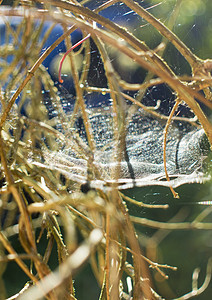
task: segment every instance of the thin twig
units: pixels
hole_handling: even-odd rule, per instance
[[[173,107],[166,123],[166,125],[164,131],[163,149],[163,157],[164,167],[166,179],[169,183],[170,181],[170,180],[167,169],[166,154],[166,145],[167,141],[168,129],[171,123],[172,119],[173,116],[181,101],[177,98]],[[175,192],[175,191],[171,185],[170,184],[170,189],[174,197],[175,198],[179,198],[179,196],[177,192]]]

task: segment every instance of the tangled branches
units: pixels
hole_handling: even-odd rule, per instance
[[[210,173],[205,174],[204,163],[212,144],[212,126],[203,106],[211,109],[211,75],[212,63],[210,59],[199,59],[172,31],[180,10],[181,1],[177,1],[167,26],[137,2],[129,0],[120,2],[112,0],[93,5],[88,1],[37,0],[17,3],[12,7],[0,7],[0,17],[3,25],[0,43],[0,89],[1,111],[0,125],[1,187],[1,264],[7,266],[14,260],[28,278],[28,284],[10,299],[41,299],[76,299],[78,293],[73,280],[81,272],[81,267],[89,262],[98,287],[99,299],[162,299],[163,294],[156,282],[157,275],[162,280],[168,280],[167,273],[178,270],[173,266],[156,262],[160,244],[167,234],[177,230],[211,230],[211,221],[202,222],[211,215],[211,208],[204,209],[191,219],[180,210],[179,214],[174,212],[173,220],[157,221],[134,214],[135,208],[166,212],[171,207],[166,203],[145,203],[145,195],[141,203],[120,190],[139,187],[169,188],[176,199],[179,194],[174,190],[183,184],[200,183],[210,180]],[[69,51],[62,71],[66,87],[72,86],[74,96],[69,99],[58,81],[58,49],[71,49],[70,35],[78,33],[83,42],[77,51]],[[191,74],[180,77],[164,59],[165,51],[170,43],[178,50],[190,66]],[[153,28],[162,40],[153,50],[133,32],[142,27],[140,21]],[[106,15],[107,9],[121,6],[126,10],[122,15],[135,14],[137,21],[134,28],[112,20]],[[198,271],[194,271],[192,291],[177,299],[188,299],[205,291],[211,279],[211,260],[209,260],[204,283],[198,288]],[[172,98],[171,105],[159,99],[147,102],[147,96],[151,88],[168,87]],[[51,260],[57,248],[58,267],[53,271]],[[21,251],[17,250],[11,240],[17,236],[21,246]],[[45,65],[51,55],[55,56],[48,71]],[[128,81],[128,70],[133,70],[135,77]],[[143,228],[153,228],[149,237]],[[136,79],[136,72],[140,72],[141,79]],[[61,34],[57,35],[58,26]],[[170,201],[174,201],[169,193]]]

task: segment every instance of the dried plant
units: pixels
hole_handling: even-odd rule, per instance
[[[153,269],[164,278],[168,278],[166,270],[177,268],[151,260],[148,248],[154,237],[149,238],[135,229],[139,225],[156,229],[154,243],[157,250],[162,239],[161,233],[177,230],[212,230],[212,222],[202,222],[212,212],[209,206],[191,221],[186,221],[182,215],[168,222],[161,222],[139,216],[134,216],[128,208],[132,206],[163,210],[168,208],[168,204],[150,204],[132,199],[123,190],[135,187],[161,186],[170,189],[175,198],[180,198],[175,189],[184,184],[201,183],[210,180],[210,172],[205,172],[204,163],[212,144],[212,126],[202,107],[212,108],[211,97],[211,79],[212,60],[199,58],[173,33],[172,28],[179,12],[182,0],[176,2],[167,26],[137,2],[131,0],[117,1],[96,1],[95,7],[89,8],[92,1],[37,0],[33,1],[15,1],[12,7],[0,7],[0,20],[5,26],[0,38],[0,83],[1,111],[0,128],[1,184],[1,265],[15,261],[28,277],[28,282],[12,299],[76,299],[74,279],[77,274],[81,274],[81,267],[89,261],[100,290],[99,299],[163,299],[155,288],[152,279],[154,275],[148,268]],[[70,34],[79,29],[84,39],[79,50],[70,52],[65,62],[74,84],[75,96],[68,100],[60,84],[53,80],[43,62],[64,40],[67,48],[71,48]],[[102,12],[117,4],[122,5],[152,26],[162,39],[156,48],[152,49],[129,28],[102,16]],[[164,113],[160,101],[151,105],[145,103],[144,98],[148,88],[165,84],[171,90],[174,104]],[[177,75],[162,56],[170,42],[190,65],[191,74],[182,76]],[[204,292],[210,283],[212,263],[209,259],[205,280],[198,288],[198,270],[194,270],[192,291],[177,299],[189,299]],[[93,46],[104,70],[105,84],[95,85],[90,76],[94,68],[92,52]],[[145,79],[138,82],[129,82],[122,77],[119,68],[145,69]],[[45,48],[47,42],[57,24],[62,26],[63,34]],[[53,271],[49,261],[53,254],[55,243],[57,248],[58,268]],[[18,253],[13,246],[11,240],[14,235],[18,237],[23,253]],[[105,99],[97,108],[88,101],[99,101],[100,96]],[[45,253],[40,253],[39,246],[45,235]],[[114,56],[122,58],[120,66],[113,63]],[[188,115],[179,115],[181,108],[188,110]]]

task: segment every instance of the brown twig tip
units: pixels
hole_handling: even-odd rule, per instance
[[[212,69],[212,59],[208,59],[204,61],[204,69],[208,72],[210,72]]]

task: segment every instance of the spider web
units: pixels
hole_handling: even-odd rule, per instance
[[[94,140],[94,150],[91,151],[87,138],[84,121],[79,112],[75,122],[70,128],[64,131],[64,126],[61,126],[61,120],[57,121],[57,127],[65,136],[65,142],[58,140],[60,150],[55,152],[43,150],[45,161],[42,165],[53,170],[57,170],[66,177],[79,184],[90,183],[91,187],[102,189],[116,183],[121,190],[136,186],[159,185],[177,187],[185,183],[202,182],[210,178],[204,174],[204,162],[209,152],[209,144],[203,130],[183,122],[173,122],[168,132],[168,138],[166,148],[166,164],[168,173],[171,178],[171,182],[165,181],[165,176],[163,156],[163,147],[164,131],[166,122],[155,118],[141,109],[136,111],[131,115],[129,121],[127,114],[129,107],[125,107],[125,116],[121,122],[124,127],[124,136],[115,137],[116,125],[114,121],[114,114],[109,97],[109,93],[105,95],[96,93],[84,95],[87,106],[87,114],[91,127],[91,134]],[[103,16],[112,20],[117,23],[125,23],[134,33],[139,26],[142,32],[143,26],[148,23],[141,19],[119,1],[103,11]],[[158,100],[162,101],[158,112],[168,116],[176,99],[171,90],[164,85],[153,87],[147,90],[142,102],[145,106],[155,106]],[[103,71],[103,63],[94,44],[91,50],[91,67],[86,85],[106,88],[107,80]],[[144,75],[138,72],[143,72],[140,68],[128,66],[126,73],[133,83],[138,79],[142,82]],[[125,57],[120,60],[121,54],[110,55],[114,70],[119,71],[119,66],[125,63]],[[193,113],[182,103],[178,112],[180,116],[192,117]],[[70,100],[65,100],[61,94],[61,100],[64,110]],[[86,5],[92,9],[95,2],[89,0]],[[157,5],[149,5],[149,9],[157,9]],[[69,110],[67,118],[71,120],[73,116]],[[136,98],[136,93],[128,92],[132,97]],[[148,3],[143,3],[146,8],[148,8]],[[69,120],[65,126],[69,128]],[[123,69],[120,73],[123,79]],[[121,156],[117,153],[120,148]],[[98,0],[97,6],[101,4]]]
[[[203,174],[204,165],[204,161],[209,152],[209,145],[203,129],[198,129],[192,126],[184,131],[175,123],[169,128],[166,150],[167,169],[171,178],[170,182],[165,181],[165,177],[163,157],[163,145],[165,122],[156,119],[141,109],[134,114],[126,127],[126,135],[124,141],[124,146],[118,141],[114,139],[114,122],[113,118],[112,107],[105,106],[104,108],[90,109],[88,113],[95,145],[95,150],[92,152],[89,147],[86,137],[85,129],[80,117],[76,120],[74,128],[68,132],[69,140],[67,144],[62,144],[60,152],[54,152],[44,151],[45,167],[58,171],[71,180],[80,184],[84,184],[89,181],[91,187],[102,189],[109,185],[116,183],[120,189],[153,185],[170,186],[177,187],[185,183],[202,182],[209,179],[209,176]],[[122,146],[121,159],[117,160],[115,149],[119,149]],[[119,168],[118,177],[115,174]]]

